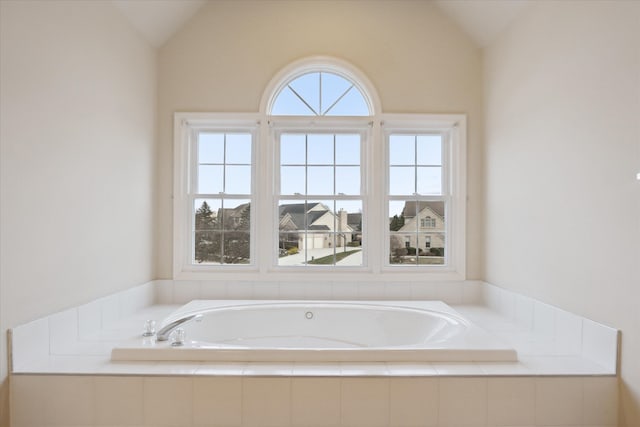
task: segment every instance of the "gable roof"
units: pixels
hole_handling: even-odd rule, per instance
[[[294,224],[297,230],[305,230],[305,215],[308,225],[307,230],[329,230],[328,226],[314,226],[313,223],[319,218],[330,211],[325,206],[320,203],[297,203],[295,204],[287,204],[279,206],[279,215],[281,228],[282,230],[283,222],[289,222]]]
[[[419,213],[426,208],[430,208],[433,212],[441,217],[444,217],[444,202],[438,201],[431,202],[427,201],[407,201],[402,211],[402,215],[407,219],[415,217],[416,214]]]

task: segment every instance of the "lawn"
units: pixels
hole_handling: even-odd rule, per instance
[[[319,258],[314,259],[309,261],[308,264],[331,265],[343,259],[350,255],[362,251],[360,249],[356,250],[352,250],[344,252],[335,252],[335,262],[334,261],[334,254],[330,255]]]

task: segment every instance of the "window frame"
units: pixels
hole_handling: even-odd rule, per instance
[[[200,113],[174,112],[173,278],[177,280],[231,280],[257,281],[266,284],[309,281],[309,272],[313,272],[315,280],[337,281],[376,282],[445,281],[466,279],[466,114],[401,114],[383,113],[374,87],[364,74],[344,61],[325,57],[314,57],[294,62],[276,74],[264,91],[258,113]],[[308,132],[324,129],[333,132],[366,128],[368,133],[361,146],[361,180],[363,212],[363,266],[328,268],[278,266],[279,217],[277,201],[280,188],[277,179],[280,161],[275,132],[285,130]],[[190,265],[186,256],[190,251],[189,242],[192,207],[188,203],[190,155],[187,144],[190,126],[214,126],[221,130],[250,130],[254,133],[252,154],[253,174],[252,192],[251,247],[252,264],[248,265]],[[451,198],[449,207],[451,211],[446,233],[449,263],[446,267],[436,266],[405,267],[389,264],[389,237],[388,196],[389,182],[387,136],[389,132],[426,132],[433,129],[450,132],[448,154],[451,162],[447,174]],[[372,116],[273,116],[269,114],[270,106],[282,87],[305,72],[328,71],[352,80],[365,97],[370,106]],[[378,243],[371,244],[374,237]]]
[[[462,114],[441,115],[437,114],[385,114],[382,123],[382,149],[384,160],[385,180],[383,189],[384,193],[384,209],[387,226],[384,233],[385,247],[382,263],[382,270],[387,272],[396,271],[401,272],[414,270],[426,273],[441,273],[445,276],[452,276],[463,281],[466,276],[466,115]],[[407,265],[390,263],[390,239],[391,233],[388,226],[390,200],[410,200],[415,196],[390,195],[390,181],[389,136],[400,134],[417,135],[438,133],[443,135],[442,158],[442,195],[427,195],[416,197],[412,200],[425,201],[445,201],[445,265]]]
[[[197,133],[205,131],[231,133],[248,133],[252,135],[251,171],[251,191],[249,195],[240,195],[230,194],[226,200],[250,200],[251,206],[256,206],[256,177],[258,172],[256,151],[258,144],[260,125],[259,117],[253,114],[213,113],[174,113],[174,202],[173,265],[174,279],[186,274],[209,272],[238,271],[257,271],[256,231],[257,227],[252,208],[250,227],[250,264],[196,264],[192,262],[193,246],[193,221],[194,203],[196,199],[203,199],[221,197],[222,193],[210,194],[196,192],[198,160]]]
[[[369,167],[367,161],[369,157],[372,143],[372,122],[370,116],[337,117],[327,116],[270,116],[269,125],[270,129],[269,138],[272,145],[273,157],[272,167],[273,179],[272,202],[273,222],[271,226],[274,250],[269,269],[276,272],[322,272],[327,271],[332,267],[322,266],[287,266],[278,264],[279,220],[279,201],[284,200],[316,201],[329,200],[361,200],[363,213],[361,239],[366,243],[362,248],[363,263],[359,266],[331,266],[342,272],[364,272],[369,271],[369,252],[367,243],[369,233],[367,216],[364,212],[369,212],[370,206],[368,191],[370,187]],[[333,134],[346,133],[360,134],[361,138],[360,153],[360,195],[354,195],[284,195],[280,195],[280,141],[279,136],[285,133],[304,133],[308,134],[319,133]],[[313,121],[308,120],[313,117]]]

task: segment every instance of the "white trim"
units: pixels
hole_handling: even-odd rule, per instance
[[[201,130],[218,130],[228,132],[242,131],[252,133],[252,193],[241,199],[250,199],[256,207],[256,177],[258,173],[256,150],[259,145],[260,116],[256,114],[200,113],[174,113],[174,201],[173,278],[180,278],[186,273],[199,273],[205,271],[245,271],[258,269],[256,262],[257,252],[255,246],[256,221],[252,218],[250,227],[251,241],[250,249],[251,265],[196,265],[191,263],[191,236],[193,200],[197,198],[206,198],[205,194],[194,194],[190,187],[196,177],[193,156],[196,150],[194,135]],[[232,196],[228,199],[240,198]]]
[[[376,151],[382,152],[385,175],[384,185],[379,193],[383,193],[383,218],[388,218],[390,214],[388,210],[389,200],[408,199],[412,197],[393,197],[388,195],[389,182],[388,136],[393,133],[408,133],[436,131],[448,137],[443,142],[443,167],[445,174],[442,185],[445,190],[441,196],[421,196],[421,200],[444,201],[448,210],[444,215],[450,219],[446,223],[445,236],[447,243],[445,247],[447,264],[443,266],[431,266],[427,267],[394,265],[389,264],[390,249],[389,245],[390,233],[387,225],[384,230],[385,248],[381,255],[382,272],[421,271],[430,274],[436,271],[451,275],[460,280],[465,279],[466,273],[466,115],[458,114],[443,115],[431,114],[383,114],[381,118],[381,132],[382,148]]]

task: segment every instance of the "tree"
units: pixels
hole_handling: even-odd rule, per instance
[[[205,262],[212,262],[216,261],[216,253],[219,259],[220,246],[220,241],[219,237],[215,231],[217,220],[207,202],[204,201],[200,208],[196,211],[195,218],[195,260],[200,263]]]
[[[390,231],[397,231],[402,228],[405,224],[405,219],[402,213],[399,217],[396,213],[392,218],[390,222]]]
[[[247,204],[241,211],[237,224],[232,231],[225,231],[224,238],[224,262],[233,264],[240,263],[247,263],[250,258],[250,204]]]

